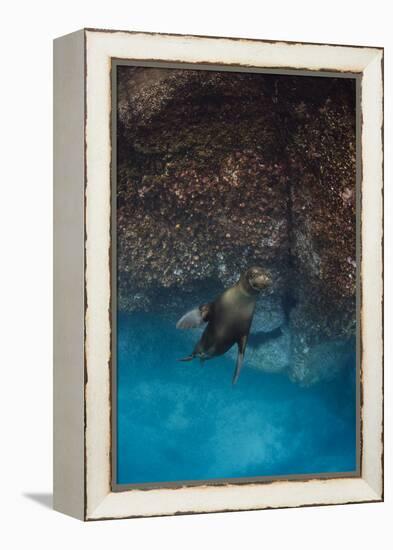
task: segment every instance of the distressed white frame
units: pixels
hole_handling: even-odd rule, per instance
[[[383,288],[382,268],[383,186],[382,138],[383,118],[383,79],[382,72],[383,50],[379,48],[338,46],[185,36],[85,30],[86,79],[86,116],[85,139],[86,146],[85,215],[86,246],[85,255],[86,310],[85,319],[85,487],[84,520],[127,517],[287,507],[308,505],[380,501],[383,497],[383,369],[382,310]],[[118,492],[111,492],[111,454],[110,371],[111,350],[110,333],[110,197],[111,131],[109,122],[111,113],[111,58],[177,62],[226,64],[256,67],[361,73],[362,214],[361,227],[362,252],[361,267],[361,285],[362,305],[361,320],[362,366],[361,477],[352,478],[274,481],[267,483],[227,484],[223,486],[198,486],[175,488],[134,489]]]

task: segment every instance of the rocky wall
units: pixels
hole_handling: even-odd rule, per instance
[[[328,341],[337,342],[338,348],[355,334],[356,255],[355,246],[355,89],[353,79],[281,76],[243,73],[120,67],[118,78],[118,306],[125,311],[149,310],[177,314],[185,308],[202,302],[236,281],[241,271],[252,265],[264,265],[273,272],[274,284],[269,296],[262,298],[253,325],[254,334],[263,333],[269,318],[281,319],[282,337],[248,350],[249,359],[255,366],[275,371],[288,368],[292,377],[306,385],[317,380],[313,350]],[[267,346],[281,346],[280,360],[267,367]]]

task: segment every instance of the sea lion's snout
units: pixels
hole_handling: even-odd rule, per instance
[[[270,273],[266,270],[260,267],[252,267],[246,272],[246,276],[249,283],[252,288],[256,290],[260,291],[269,287],[272,283],[272,278]]]

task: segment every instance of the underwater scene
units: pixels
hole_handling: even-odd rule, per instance
[[[359,381],[356,353],[356,291],[357,283],[356,216],[356,80],[344,78],[161,68],[118,65],[117,69],[116,164],[116,283],[114,387],[115,407],[115,483],[121,485],[287,476],[357,474]]]
[[[349,344],[343,355],[337,354],[333,346],[318,358],[318,368],[337,369],[336,373],[330,380],[305,388],[291,381],[286,373],[268,373],[245,367],[236,386],[232,386],[233,359],[223,356],[201,366],[199,362],[181,363],[177,359],[189,350],[191,342],[184,334],[179,336],[175,327],[155,314],[120,315],[118,323],[118,419],[117,482],[126,484],[171,481],[197,480],[337,472],[352,472],[356,470],[356,402],[355,349]]]

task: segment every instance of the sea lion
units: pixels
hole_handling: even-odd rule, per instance
[[[261,290],[270,286],[272,281],[269,273],[261,267],[251,267],[241,275],[239,281],[232,287],[226,290],[211,303],[201,305],[185,314],[178,322],[176,327],[180,329],[195,328],[207,323],[205,330],[191,355],[179,360],[184,361],[190,361],[198,357],[202,361],[225,354],[236,342],[238,346],[238,354],[232,382],[234,385],[239,377],[243,362],[246,347],[257,298]]]

